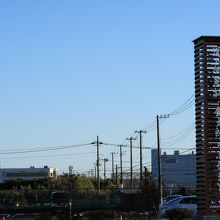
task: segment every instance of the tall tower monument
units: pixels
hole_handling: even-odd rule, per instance
[[[194,43],[194,55],[195,77],[195,102],[196,134],[196,151],[197,185],[198,207],[198,215],[220,215],[220,37],[208,36],[201,36],[193,41]]]

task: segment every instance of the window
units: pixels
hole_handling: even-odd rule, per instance
[[[194,197],[195,198],[191,198],[192,205],[193,204],[197,204],[196,198]]]
[[[185,198],[181,200],[180,203],[181,204],[191,204],[191,198]]]
[[[196,197],[192,197],[190,198],[185,198],[183,199],[178,203],[183,204],[196,204]]]
[[[165,162],[166,163],[172,164],[176,163],[176,159],[166,159]]]

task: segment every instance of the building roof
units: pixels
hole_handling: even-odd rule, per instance
[[[201,36],[192,41],[193,42],[195,43],[201,40],[209,41],[214,42],[219,42],[220,40],[220,36],[211,36],[201,35]]]

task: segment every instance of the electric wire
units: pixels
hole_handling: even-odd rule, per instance
[[[168,114],[171,116],[176,115],[182,113],[187,110],[195,103],[195,100],[194,95],[196,94],[193,94],[187,101],[174,111]]]
[[[161,143],[162,146],[172,146],[178,143],[184,139],[194,130],[194,126],[192,126],[192,127],[185,131],[182,135],[178,137],[174,140],[169,142],[163,141]]]
[[[183,130],[176,134],[169,137],[164,138],[160,138],[160,140],[161,140],[164,141],[162,140],[176,139],[176,137],[180,136],[184,133],[190,129],[191,129],[191,126],[192,128],[195,124],[195,122],[194,122],[189,125]]]
[[[118,144],[104,143],[102,143],[103,145],[112,146],[120,147],[120,145]],[[130,148],[130,146],[128,145],[121,145],[122,148]],[[137,146],[132,146],[132,148],[137,149],[141,148]],[[150,149],[150,147],[142,147],[142,149]]]
[[[8,159],[6,160],[20,159],[33,158],[37,159],[35,158],[42,158],[55,157],[59,157],[72,156],[70,157],[81,155],[87,155],[96,154],[96,152],[83,152],[81,153],[77,153],[67,154],[63,154],[43,155],[31,156],[15,157],[0,157],[1,160],[5,160]]]
[[[30,150],[23,150],[19,151],[19,150],[12,151],[0,152],[0,155],[7,154],[17,154],[32,153],[39,152],[52,151],[66,149],[76,148],[89,145],[91,144],[89,143],[85,144],[72,145],[68,146],[61,146],[46,148],[38,148]]]
[[[194,93],[191,97],[179,107],[175,110],[169,114],[167,115],[172,116],[177,115],[182,113],[189,109],[195,102],[194,94],[195,95]],[[155,119],[153,122],[152,122],[143,129],[141,129],[147,131],[147,133],[148,133],[155,130],[157,126],[157,123]],[[166,118],[159,118],[160,125],[161,124],[165,121]],[[133,138],[137,139],[138,135],[134,134],[133,133],[132,138]],[[125,142],[126,144],[126,139],[123,143],[123,146]]]

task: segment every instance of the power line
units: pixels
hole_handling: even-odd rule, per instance
[[[162,145],[165,146],[170,146],[174,145],[178,143],[188,136],[194,129],[194,125],[192,125],[192,126],[187,129],[189,130],[185,130],[183,134],[180,134],[182,135],[178,137],[174,140],[169,142],[163,141],[162,140]]]
[[[31,153],[40,152],[51,151],[65,149],[77,148],[80,147],[90,145],[90,143],[86,143],[88,144],[82,144],[67,146],[61,146],[46,148],[28,150],[24,150],[18,151],[20,150],[14,151],[0,152],[0,155],[11,154],[16,154]]]
[[[173,148],[169,147],[171,148],[167,147],[166,148],[162,148],[162,150],[183,150],[194,149],[192,148],[187,147],[189,148],[184,147],[186,148],[178,147],[171,147]],[[154,149],[156,149],[155,147]]]
[[[195,125],[195,122],[192,123],[183,130],[175,135],[169,136],[171,137],[162,138],[159,140],[167,140],[176,138],[177,136],[181,136],[182,134],[183,133],[184,133],[189,130],[189,129]]]
[[[167,115],[172,116],[185,112],[187,110],[195,103],[194,94],[187,100],[187,101],[178,108],[172,112]],[[156,129],[157,125],[157,123],[155,119],[153,122],[148,125],[148,126],[143,129],[146,130],[148,131],[146,132],[150,132]],[[163,118],[160,119],[160,124],[166,120]]]
[[[55,154],[51,155],[44,155],[32,156],[16,157],[7,157],[5,158],[1,157],[0,159],[3,160],[8,159],[6,160],[10,159],[8,160],[13,159],[19,159],[34,158],[42,158],[55,157],[72,156],[70,157],[81,155],[87,155],[96,154],[96,152],[83,152],[81,153],[64,154],[59,154],[55,155],[57,154],[53,155]]]
[[[153,131],[155,127],[156,129],[156,120],[153,121],[153,122],[148,125],[148,126],[143,129],[144,130],[146,130],[148,132],[152,131],[152,129]]]
[[[195,100],[194,95],[196,94],[193,94],[187,101],[174,111],[168,114],[171,116],[176,115],[182,113],[188,109],[194,104]]]
[[[112,146],[120,147],[120,145],[118,144],[104,143],[103,144],[103,145]],[[130,146],[128,145],[122,145],[122,148],[130,148]],[[136,146],[132,146],[132,148],[135,148],[139,149],[140,147]],[[150,149],[150,147],[142,147],[144,149]]]

